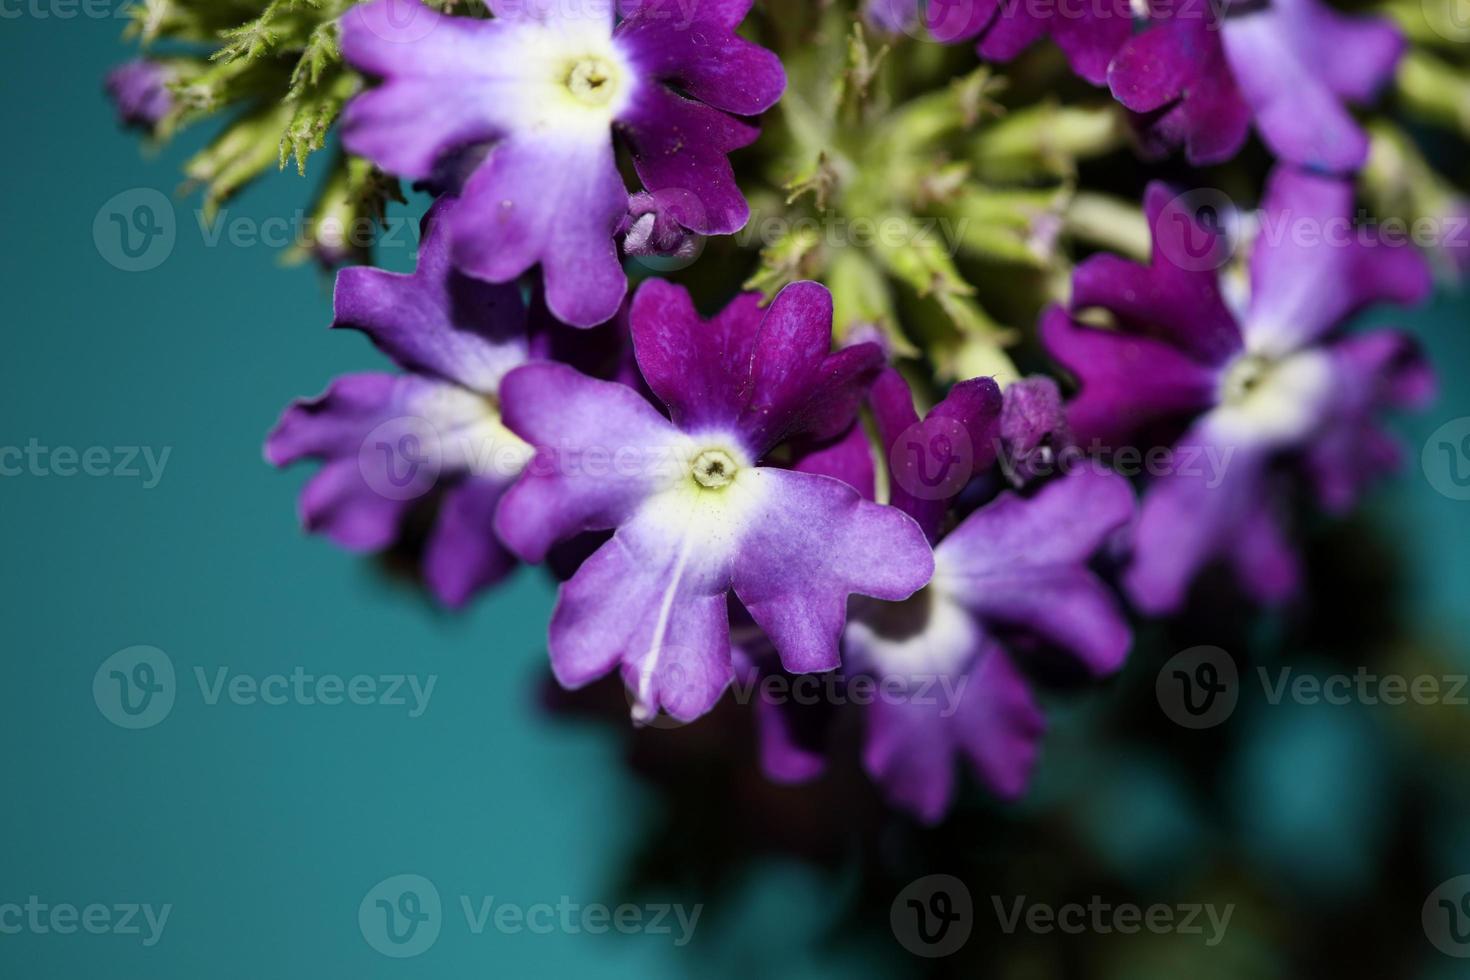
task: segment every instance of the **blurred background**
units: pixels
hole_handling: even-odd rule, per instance
[[[687,729],[631,731],[615,686],[565,696],[550,686],[543,641],[554,585],[530,569],[459,616],[443,613],[389,565],[352,557],[298,531],[293,508],[307,469],[277,474],[260,459],[261,440],[289,399],[319,392],[333,375],[383,364],[362,337],[329,334],[330,280],[310,267],[282,270],[280,253],[304,220],[299,178],[289,171],[259,183],[206,225],[176,176],[194,140],[149,157],[118,125],[101,89],[105,68],[123,59],[121,3],[6,0],[0,32],[0,130],[5,136],[0,446],[26,454],[0,481],[0,578],[8,672],[0,697],[8,804],[0,808],[0,976],[66,978],[599,976],[1424,977],[1470,976],[1470,834],[1470,690],[1459,689],[1470,666],[1470,440],[1468,297],[1445,292],[1431,307],[1389,318],[1423,337],[1444,383],[1435,408],[1400,424],[1408,465],[1353,520],[1308,528],[1311,596],[1292,613],[1264,617],[1223,598],[1170,625],[1145,627],[1128,670],[1106,686],[1054,691],[1039,781],[1021,805],[999,806],[971,787],[945,825],[928,831],[885,809],[850,760],[809,788],[772,787],[755,770],[745,714],[727,707]],[[1180,724],[1159,680],[1170,656],[1204,645],[1238,680],[1203,728]],[[1443,704],[1321,703],[1273,692],[1280,678],[1357,676],[1436,678]],[[417,934],[414,958],[398,959],[370,925],[382,900]],[[297,677],[340,684],[338,705],[270,696]],[[908,898],[952,920],[939,947],[916,933]],[[385,266],[411,267],[412,234],[382,248]],[[1071,904],[1105,928],[1046,926]],[[159,696],[119,701],[119,677]],[[1139,928],[1157,905],[1179,928]]]

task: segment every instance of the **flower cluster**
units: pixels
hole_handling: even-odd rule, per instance
[[[354,265],[336,273],[333,326],[363,331],[398,370],[341,376],[320,396],[290,405],[265,445],[271,464],[321,463],[300,496],[301,524],[352,551],[411,550],[433,595],[457,609],[523,564],[547,564],[561,583],[547,638],[552,673],[568,689],[619,673],[637,723],[702,718],[731,690],[795,675],[826,675],[830,696],[812,705],[761,697],[755,707],[763,767],[778,781],[815,779],[840,747],[846,707],[861,707],[862,765],[894,804],[932,822],[950,808],[960,759],[999,797],[1026,791],[1046,727],[1041,695],[1059,674],[1103,679],[1124,667],[1139,618],[1179,613],[1210,569],[1225,568],[1249,602],[1286,603],[1303,587],[1293,522],[1307,506],[1342,514],[1398,459],[1382,413],[1427,404],[1435,379],[1406,332],[1354,330],[1353,316],[1374,304],[1415,304],[1431,292],[1431,256],[1364,223],[1357,191],[1411,219],[1470,213],[1462,196],[1388,123],[1362,124],[1345,106],[1369,104],[1412,52],[1403,29],[1379,16],[1340,13],[1319,0],[1172,3],[915,0],[753,7],[753,0],[488,0],[487,9],[375,0],[360,4],[277,4],[225,36],[218,69],[138,60],[107,81],[126,122],[164,131],[205,114],[246,75],[257,94],[283,53],[296,59],[281,107],[256,106],[238,143],[282,125],[279,153],[303,158],[335,124],[345,155],[320,213],[382,215],[402,178],[431,197],[412,274]],[[1103,195],[1078,184],[1083,160],[1132,153],[1151,161],[1178,148],[1188,164],[1228,164],[1262,191],[1253,217],[1224,195],[1153,181]],[[1082,93],[1066,108],[1031,97],[1003,106],[1009,89],[986,62],[1024,65]],[[744,285],[720,281],[725,268],[750,269],[740,248],[747,225],[783,221]],[[1274,160],[1263,180],[1239,154],[1253,128]],[[687,285],[646,277],[650,256],[693,269]],[[860,219],[894,235],[857,236]],[[198,33],[184,12],[174,35]]]

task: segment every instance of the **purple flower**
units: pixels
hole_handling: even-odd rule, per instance
[[[686,220],[679,207],[682,201],[674,200],[672,195],[654,195],[641,192],[630,196],[628,204],[628,212],[623,225],[623,251],[630,256],[684,260],[693,260],[699,249],[699,241],[687,231]]]
[[[744,294],[711,321],[700,321],[685,290],[654,279],[639,289],[630,312],[635,356],[650,389],[668,409],[668,418],[630,387],[588,378],[563,364],[533,364],[514,370],[501,385],[505,422],[538,453],[502,503],[496,525],[503,539],[523,560],[540,561],[555,542],[586,531],[617,529],[561,588],[549,631],[552,668],[563,686],[577,688],[619,667],[635,698],[635,719],[647,720],[660,710],[685,721],[710,710],[732,678],[727,596],[732,591],[772,641],[788,671],[807,672],[834,669],[850,593],[901,600],[926,583],[932,571],[931,552],[918,526],[900,511],[867,502],[837,479],[763,465],[771,450],[798,435],[824,439],[847,429],[882,356],[872,345],[830,353],[832,306],[827,290],[810,281],[791,285],[762,313],[756,295]]]
[[[544,270],[548,303],[556,317],[581,327],[600,323],[613,316],[628,289],[614,239],[627,214],[629,196],[618,169],[612,134],[622,135],[642,184],[650,191],[689,195],[700,207],[679,209],[678,218],[698,235],[727,234],[742,228],[749,215],[726,154],[755,140],[757,129],[736,117],[758,115],[777,101],[785,85],[784,73],[775,55],[735,35],[753,0],[625,0],[616,27],[612,0],[491,0],[492,20],[443,16],[414,0],[374,0],[343,17],[343,55],[355,67],[384,81],[351,101],[343,116],[343,136],[348,149],[397,174],[421,180],[444,176],[443,162],[478,144],[494,144],[464,182],[461,206],[449,228],[454,261],[465,273],[493,282],[508,282],[539,263]]]
[[[172,76],[170,69],[158,62],[145,59],[134,59],[111,69],[106,76],[105,87],[116,108],[120,120],[125,124],[152,130],[173,107],[173,98],[167,86]]]
[[[1038,41],[1049,36],[1063,52],[1075,74],[1094,85],[1103,85],[1107,80],[1109,63],[1133,32],[1133,13],[1128,0],[939,0],[926,6],[926,25],[937,40],[947,42],[978,38],[977,51],[984,60],[1010,62]]]
[[[1060,392],[1055,381],[1049,377],[1035,376],[1016,380],[1006,387],[999,427],[1001,449],[1000,462],[1007,478],[1017,487],[1023,486],[1039,476],[1055,472],[1062,461],[1062,452],[1072,447],[1073,439]]]
[[[1068,412],[1079,442],[1117,449],[1141,438],[1175,446],[1166,472],[1155,473],[1145,496],[1125,585],[1136,605],[1153,614],[1180,607],[1195,576],[1215,560],[1230,564],[1248,594],[1265,603],[1291,596],[1299,580],[1296,557],[1279,524],[1282,496],[1272,491],[1294,462],[1304,466],[1324,504],[1338,512],[1352,505],[1365,483],[1394,464],[1398,452],[1374,418],[1385,407],[1421,405],[1432,396],[1433,378],[1410,339],[1392,330],[1345,336],[1338,330],[1349,317],[1374,302],[1414,303],[1426,296],[1432,284],[1426,262],[1411,247],[1393,247],[1352,226],[1353,192],[1350,183],[1281,166],[1271,176],[1250,263],[1250,295],[1237,312],[1221,290],[1215,237],[1201,229],[1162,185],[1151,185],[1145,202],[1154,231],[1154,256],[1148,268],[1105,254],[1085,262],[1074,275],[1072,308],[1108,310],[1118,327],[1112,331],[1086,327],[1059,308],[1046,313],[1041,337],[1053,355],[1078,378],[1081,388]]]
[[[864,765],[893,801],[928,823],[942,818],[953,798],[955,758],[962,755],[991,790],[1005,799],[1019,796],[1028,784],[1046,724],[1015,654],[1037,645],[1066,651],[1096,677],[1119,669],[1131,644],[1131,633],[1111,593],[1087,567],[1088,560],[1134,515],[1132,491],[1121,477],[1084,466],[1024,497],[1007,491],[943,533],[955,494],[936,499],[915,471],[904,472],[910,444],[923,450],[944,432],[957,442],[965,432],[978,468],[989,469],[997,440],[1037,446],[1055,422],[1046,412],[1019,416],[1005,420],[999,391],[989,378],[962,382],[921,422],[902,376],[890,369],[875,383],[871,401],[889,468],[896,506],[911,514],[935,541],[935,574],[929,585],[904,602],[856,602],[844,639],[848,692],[855,703],[859,684],[869,686]],[[819,728],[831,715],[822,705],[816,711],[759,703],[763,765],[774,778],[790,781],[812,778],[823,768]],[[864,464],[849,456],[840,474],[859,472]],[[873,461],[863,436],[867,471]],[[757,644],[750,662],[761,664]],[[1034,387],[1023,401],[1038,397]]]
[[[1226,7],[1222,19],[1211,0],[1189,0],[1167,6],[1153,18],[1156,23],[1122,47],[1107,74],[1114,97],[1134,113],[1146,148],[1160,155],[1182,144],[1189,162],[1208,165],[1229,159],[1242,147],[1252,121],[1268,147],[1278,156],[1297,165],[1334,173],[1358,170],[1367,159],[1368,140],[1343,103],[1367,103],[1392,76],[1406,43],[1398,29],[1385,19],[1342,15],[1317,0],[1265,0],[1259,3],[1234,2]]]
[[[910,33],[918,29],[921,22],[921,0],[863,0],[862,12],[865,22],[880,32],[891,34]]]
[[[532,357],[525,306],[515,285],[491,285],[455,272],[450,262],[446,226],[456,204],[444,197],[427,216],[417,270],[408,276],[365,267],[346,268],[336,278],[334,326],[361,330],[405,371],[401,374],[369,373],[338,377],[323,395],[291,405],[267,440],[266,458],[279,467],[310,457],[325,464],[301,493],[300,512],[303,525],[352,551],[377,551],[396,542],[410,513],[437,492],[437,507],[423,556],[427,584],[443,602],[456,607],[509,572],[515,563],[493,533],[493,516],[501,497],[529,457],[531,450],[500,423],[496,397],[504,374]]]

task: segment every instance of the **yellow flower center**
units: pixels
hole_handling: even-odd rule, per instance
[[[1250,400],[1251,395],[1258,389],[1271,373],[1276,364],[1270,359],[1257,354],[1247,354],[1239,357],[1228,368],[1224,376],[1221,391],[1222,400],[1229,405],[1240,405]]]
[[[734,458],[722,449],[707,449],[700,453],[692,464],[691,471],[694,478],[705,489],[720,489],[730,484],[734,479],[739,468]]]
[[[577,100],[589,106],[605,106],[612,100],[618,89],[618,70],[611,60],[597,55],[587,55],[573,62],[565,78],[565,86]]]

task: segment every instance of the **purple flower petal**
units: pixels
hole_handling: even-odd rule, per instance
[[[1051,377],[1035,376],[1014,381],[1005,388],[998,435],[1002,446],[1002,463],[1007,475],[1015,485],[1021,486],[1054,468],[1061,453],[1075,444],[1058,386]]]
[[[575,15],[565,4],[538,4],[533,12],[511,3],[506,19],[484,20],[440,15],[414,0],[374,0],[343,17],[343,55],[355,68],[384,78],[382,84],[352,99],[343,115],[343,138],[348,149],[393,172],[423,180],[437,175],[444,160],[473,145],[497,141],[464,186],[462,204],[449,219],[454,261],[465,273],[494,282],[508,282],[538,263],[544,264],[548,303],[558,317],[582,327],[604,322],[615,313],[627,287],[612,238],[626,213],[627,193],[614,158],[610,126],[620,105],[584,105],[554,80],[562,50],[589,53],[611,72],[620,71],[611,39],[611,6]],[[638,88],[637,79],[618,77],[610,99],[628,99]]]
[[[337,277],[334,297],[335,327],[361,330],[400,366],[409,371],[437,376],[485,394],[494,394],[504,373],[528,359],[525,304],[514,285],[493,285],[458,274],[449,262],[446,222],[454,207],[452,199],[441,198],[426,218],[417,268],[412,275],[399,275],[366,266],[343,269]]]
[[[618,7],[634,2],[648,2],[645,0],[590,0],[579,2],[564,0],[489,0],[489,7],[495,17],[502,20],[543,25],[559,31],[571,32],[590,27],[604,33],[611,29],[614,12]]]
[[[966,519],[936,548],[936,586],[986,621],[1017,627],[1068,650],[1098,676],[1120,667],[1131,644],[1131,632],[1110,592],[1084,565],[1106,540],[1134,517],[1134,499],[1128,482],[1114,474],[1083,467],[1047,485],[1029,500],[1007,492]]]
[[[1172,613],[1183,605],[1190,585],[1201,570],[1226,553],[1265,495],[1264,470],[1266,455],[1259,447],[1239,446],[1223,441],[1205,424],[1185,436],[1175,450],[1175,459],[1224,460],[1223,466],[1202,465],[1182,466],[1155,478],[1144,494],[1134,535],[1132,561],[1124,576],[1124,585],[1134,605],[1151,616]]]
[[[931,542],[937,540],[951,501],[963,490],[970,476],[987,470],[994,462],[1003,399],[998,386],[991,378],[976,378],[956,384],[922,423],[918,418],[907,383],[896,369],[888,368],[874,384],[871,401],[890,475],[890,504],[913,517]],[[939,440],[949,447],[950,458],[965,469],[958,478],[933,485],[924,476],[932,444]],[[962,439],[968,444],[963,446],[955,445]],[[930,492],[919,493],[921,487]]]
[[[451,428],[459,423],[457,408],[463,407],[455,386],[412,376],[362,374],[339,377],[322,396],[290,405],[266,441],[266,459],[278,467],[308,458],[319,459],[328,464],[309,482],[300,499],[300,519],[307,531],[325,534],[340,546],[355,552],[383,549],[396,538],[402,516],[417,494],[400,496],[384,491],[394,485],[387,470],[395,461],[364,446],[372,432],[381,425],[403,418],[424,418],[430,425]],[[435,462],[444,470],[442,449]]]
[[[751,475],[766,503],[746,529],[734,567],[733,587],[738,597],[771,640],[787,670],[798,673],[833,669],[839,665],[838,642],[845,622],[848,596],[858,594],[894,601],[906,598],[925,584],[933,572],[933,557],[921,530],[906,514],[864,501],[854,489],[834,479],[768,468],[756,468]]]
[[[515,64],[525,36],[507,22],[445,16],[415,0],[375,0],[350,9],[341,19],[342,49],[345,60],[357,70],[386,79],[381,85],[358,95],[347,104],[342,117],[342,136],[347,149],[395,173],[415,179],[431,178],[440,159],[469,145],[497,138],[514,128],[527,99],[536,97],[507,65]]]
[[[936,824],[948,809],[954,793],[953,737],[946,721],[934,706],[903,701],[895,702],[879,698],[869,708],[867,714],[867,733],[863,749],[863,764],[872,779],[882,787],[890,801],[910,812],[925,824]]]
[[[1300,588],[1302,571],[1295,549],[1281,527],[1281,517],[1277,514],[1278,494],[1266,492],[1253,502],[1226,546],[1226,557],[1235,571],[1237,580],[1247,595],[1255,601],[1265,605],[1277,605],[1295,596]]]
[[[877,31],[892,35],[910,33],[919,27],[921,12],[921,0],[864,0],[862,10],[864,21]]]
[[[1026,679],[1008,653],[998,644],[989,641],[977,658],[968,675],[952,726],[960,745],[987,786],[1000,798],[1010,800],[1020,797],[1028,786],[1040,752],[1040,744],[1046,730],[1046,721]]]
[[[749,12],[752,0],[640,0],[614,33],[643,76],[671,83],[703,103],[736,115],[756,116],[775,104],[785,88],[785,72],[777,55],[736,35],[735,30]]]
[[[702,528],[692,525],[672,530],[665,515],[649,508],[624,525],[561,588],[550,628],[550,659],[558,680],[564,687],[578,688],[622,665],[625,682],[636,698],[635,718],[646,721],[660,710],[687,722],[711,709],[733,677],[726,603],[730,555],[722,550],[697,547]]]
[[[1251,257],[1251,303],[1243,329],[1250,348],[1279,356],[1311,344],[1349,317],[1376,302],[1411,304],[1424,300],[1432,288],[1432,275],[1426,259],[1411,245],[1387,245],[1368,232],[1353,229],[1353,188],[1349,181],[1312,175],[1283,165],[1272,172],[1264,201],[1260,234]]]
[[[424,578],[441,601],[452,608],[462,608],[474,594],[500,581],[514,569],[517,560],[500,543],[494,532],[494,517],[499,502],[510,483],[508,479],[471,476],[446,491],[428,540],[424,560]]]
[[[815,779],[825,771],[827,762],[821,747],[838,706],[822,699],[812,703],[799,703],[790,699],[774,699],[764,693],[763,682],[780,668],[768,639],[751,624],[751,637],[731,648],[738,681],[749,690],[756,692],[754,710],[761,769],[768,779],[782,784],[799,784]]]
[[[1188,211],[1189,194],[1179,195],[1160,182],[1148,186],[1144,203],[1153,237],[1151,263],[1145,267],[1104,252],[1083,262],[1074,273],[1071,309],[1104,308],[1115,315],[1125,331],[1162,340],[1203,364],[1219,365],[1241,350],[1241,332],[1222,295],[1217,264],[1213,259],[1222,244],[1220,235],[1200,226],[1197,215]]]
[[[1217,163],[1233,157],[1248,137],[1251,114],[1236,85],[1225,56],[1218,25],[1206,1],[1183,3],[1122,46],[1108,69],[1108,83],[1115,98],[1135,114],[1147,151],[1160,155],[1182,144],[1189,162],[1198,165]]]
[[[358,552],[369,552],[384,549],[397,538],[401,521],[411,502],[387,497],[376,492],[365,480],[354,457],[330,460],[308,482],[298,501],[299,522],[308,532],[323,534],[344,550]]]
[[[501,384],[502,411],[506,426],[537,449],[537,454],[502,502],[496,528],[508,547],[529,562],[543,561],[553,544],[582,532],[611,529],[631,519],[646,497],[668,482],[682,438],[677,429],[636,392],[625,385],[593,379],[561,364],[530,364],[512,371]]]
[[[1366,161],[1368,138],[1344,108],[1340,100],[1368,101],[1392,75],[1406,43],[1399,31],[1387,20],[1345,16],[1314,0],[1272,0],[1267,4],[1227,16],[1223,31],[1223,43],[1230,67],[1265,142],[1279,155],[1293,163],[1331,172],[1355,171]]]
[[[1109,63],[1132,34],[1132,12],[1128,0],[1105,0],[1074,5],[1041,3],[1033,5],[1036,0],[1007,0],[1001,4],[999,14],[979,41],[979,53],[984,58],[995,61],[1010,61],[1043,36],[1050,35],[1065,55],[1074,72],[1091,84],[1102,85],[1106,82]]]
[[[133,59],[112,69],[106,76],[105,87],[116,108],[120,120],[125,124],[152,130],[172,109],[174,104],[173,97],[167,86],[172,76],[171,70],[161,63],[145,59]]]
[[[775,367],[783,356],[778,333],[790,327],[789,319],[777,318],[774,304],[763,327],[762,342],[752,366],[753,395],[739,423],[754,445],[775,446],[792,437],[805,436],[821,441],[843,432],[855,418],[867,390],[884,363],[882,350],[875,344],[865,343],[847,347],[818,359],[814,370],[805,370],[791,362]]]
[[[784,705],[772,703],[761,697],[756,704],[758,744],[763,774],[776,783],[797,784],[808,782],[822,775],[827,766],[826,757],[800,740],[794,727],[796,713]]]
[[[1002,62],[1011,61],[1040,39],[1050,36],[1062,51],[1074,72],[1095,86],[1105,83],[1109,62],[1132,33],[1133,15],[1128,0],[1109,0],[1090,4],[1038,3],[1031,0],[948,0],[929,4],[924,13],[925,25],[937,40],[946,43],[978,37],[977,51],[983,59]],[[887,19],[898,20],[903,8],[899,3]]]
[[[708,322],[699,318],[687,289],[653,278],[640,286],[632,301],[631,328],[637,361],[651,390],[668,407],[675,424],[690,428],[718,427],[734,424],[749,397],[750,364],[764,315],[757,293],[743,293]]]
[[[820,441],[840,434],[851,424],[869,383],[882,365],[882,353],[875,345],[865,344],[830,353],[832,306],[830,293],[818,283],[798,282],[784,288],[761,318],[755,298],[744,295],[708,324],[700,321],[684,288],[653,280],[641,286],[633,304],[632,327],[635,352],[648,385],[668,407],[677,424],[686,429],[735,427],[745,436],[747,450],[756,458],[792,436],[807,435]]]
[[[1305,463],[1324,508],[1338,515],[1351,510],[1372,480],[1399,469],[1403,455],[1396,440],[1376,421],[1375,414],[1383,408],[1423,408],[1434,398],[1437,379],[1414,338],[1397,331],[1382,330],[1345,338],[1327,349],[1333,361],[1332,405],[1328,412],[1330,421],[1306,449]]]
[[[454,263],[468,274],[494,282],[509,282],[540,262],[543,267],[548,307],[562,321],[584,328],[605,322],[615,314],[628,288],[613,238],[625,214],[628,195],[618,172],[610,137],[597,135],[577,139],[519,136],[502,140],[465,186],[462,204],[451,218]]]
[[[1085,326],[1073,320],[1065,311],[1054,307],[1043,316],[1040,335],[1048,352],[1078,378],[1081,390],[1068,407],[1068,419],[1079,443],[1085,447],[1097,439],[1108,449],[1126,445],[1139,429],[1161,420],[1189,416],[1215,404],[1219,382],[1218,372],[1159,340]]]
[[[875,500],[876,475],[872,444],[861,421],[855,421],[843,435],[823,443],[803,447],[799,450],[791,467],[794,471],[831,477],[840,480],[857,490],[865,500]]]
[[[752,143],[760,133],[756,128],[707,105],[679,96],[658,85],[641,88],[618,121],[628,142],[639,178],[650,192],[678,195],[687,202],[678,217],[690,230],[703,235],[729,234],[742,229],[749,219],[749,207],[736,182],[727,154]]]

